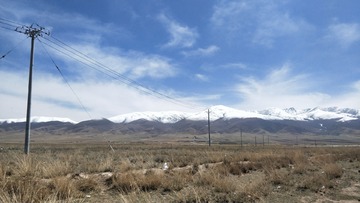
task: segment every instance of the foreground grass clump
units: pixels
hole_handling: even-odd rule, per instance
[[[298,202],[308,198],[318,198],[317,193],[328,199],[336,200],[343,199],[348,200],[360,198],[360,188],[356,186],[360,177],[360,147],[338,147],[332,148],[322,147],[298,148],[282,146],[249,147],[211,145],[211,147],[198,145],[146,144],[120,144],[114,146],[115,152],[111,151],[107,145],[94,144],[88,145],[77,144],[69,145],[54,144],[42,145],[33,144],[30,155],[23,155],[22,145],[10,144],[3,144],[4,150],[0,152],[0,202],[151,202],[289,202]],[[163,171],[162,167],[165,162],[169,165],[169,169]],[[342,190],[351,192],[342,194]]]

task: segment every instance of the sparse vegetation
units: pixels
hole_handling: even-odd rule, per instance
[[[281,146],[241,147],[233,145],[214,145],[210,147],[203,145],[147,144],[118,144],[114,146],[115,152],[111,151],[107,145],[95,144],[53,144],[41,145],[33,144],[30,156],[23,155],[22,145],[14,144],[1,144],[4,149],[0,153],[0,202],[136,202],[282,202],[287,201],[287,197],[296,202],[300,202],[305,198],[326,198],[323,200],[356,200],[360,198],[359,191],[360,147],[291,147]],[[163,171],[162,167],[165,162],[169,165],[169,169]],[[343,193],[352,187],[353,193]]]

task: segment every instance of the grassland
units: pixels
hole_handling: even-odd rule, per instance
[[[114,153],[107,144],[85,144],[63,143],[59,144],[43,143],[31,143],[30,155],[23,155],[23,145],[14,143],[0,143],[0,202],[149,202],[357,202],[360,198],[360,147],[318,147],[286,146],[282,145],[256,146],[222,145],[214,144],[210,147],[204,144],[164,143],[140,144],[142,143],[113,144]],[[166,171],[162,169],[165,162],[170,166]]]

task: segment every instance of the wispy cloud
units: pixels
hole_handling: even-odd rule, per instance
[[[158,18],[166,27],[171,36],[171,37],[170,41],[166,44],[165,43],[164,47],[192,47],[196,41],[196,39],[200,36],[195,28],[190,28],[186,26],[181,26],[180,24],[173,20],[168,18],[165,14],[159,14]]]
[[[355,23],[348,23],[350,24],[344,23],[341,23],[337,24],[333,24],[328,27],[328,35],[325,37],[331,40],[335,40],[338,43],[343,47],[346,48],[350,46],[354,43],[358,41],[360,41],[360,28],[359,24]]]
[[[201,80],[202,81],[207,81],[210,79],[206,76],[201,74],[196,74],[195,76],[196,78]]]
[[[288,108],[286,107],[307,108],[313,106],[318,106],[331,97],[327,94],[311,91],[312,84],[307,75],[296,75],[294,76],[290,74],[291,70],[288,64],[286,64],[279,69],[275,70],[270,73],[263,79],[256,79],[252,77],[245,78],[241,78],[242,82],[235,87],[243,101],[238,105],[243,109],[249,109],[258,110],[264,108],[273,107]]]
[[[278,8],[278,4],[282,4],[282,1],[222,1],[214,7],[214,12],[211,21],[218,30],[225,31],[227,36],[234,40],[239,36],[251,38],[253,43],[262,45],[271,48],[278,37],[287,36],[292,35],[296,33],[305,32],[311,29],[313,27],[303,20],[291,16],[286,12],[282,11]]]
[[[227,63],[229,64],[220,65],[221,68],[226,68],[241,69],[246,69],[247,67],[245,64],[241,63]]]
[[[190,111],[188,108],[177,105],[147,94],[136,91],[132,88],[112,80],[102,81],[96,81],[89,79],[70,83],[73,89],[85,107],[89,112],[92,118],[99,118],[115,116],[120,114],[138,111],[156,111],[173,110]],[[34,75],[33,86],[32,115],[36,116],[63,117],[70,118],[77,121],[88,120],[90,119],[68,86],[62,78],[53,76],[45,73],[38,73]],[[18,72],[0,71],[0,86],[1,84],[0,97],[3,103],[0,107],[1,114],[0,117],[5,119],[9,115],[14,118],[25,118],[26,107],[28,72]],[[178,94],[172,91],[167,91],[165,94],[180,100],[197,102],[199,99],[194,98],[190,99],[186,98],[182,99]]]
[[[213,54],[219,50],[220,48],[214,45],[212,45],[205,49],[201,48],[200,48],[196,50],[188,51],[186,51],[180,52],[184,55],[188,57],[191,56],[209,56]]]
[[[88,43],[84,41],[79,41],[69,44],[74,48],[87,56],[96,60],[108,67],[118,72],[134,79],[145,77],[156,78],[163,78],[175,76],[177,72],[176,64],[172,63],[171,59],[160,55],[153,54],[147,55],[143,53],[136,51],[124,51],[120,49],[113,47],[101,47],[94,43]],[[86,67],[82,68],[80,63],[50,48],[47,48],[62,61],[66,61],[69,67],[76,66],[80,67],[76,69],[78,74],[84,74],[84,68],[87,69],[86,74],[92,73],[90,68]]]

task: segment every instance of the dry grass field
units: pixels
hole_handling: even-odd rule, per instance
[[[31,143],[30,155],[23,155],[23,144],[8,144],[0,143],[0,202],[7,202],[118,202],[274,202],[358,202],[360,198],[360,147],[307,147],[275,145],[261,146],[218,145],[214,144],[210,147],[206,145],[184,144],[114,144],[114,153],[107,144],[67,144]],[[170,166],[167,170],[161,169],[165,162]]]

